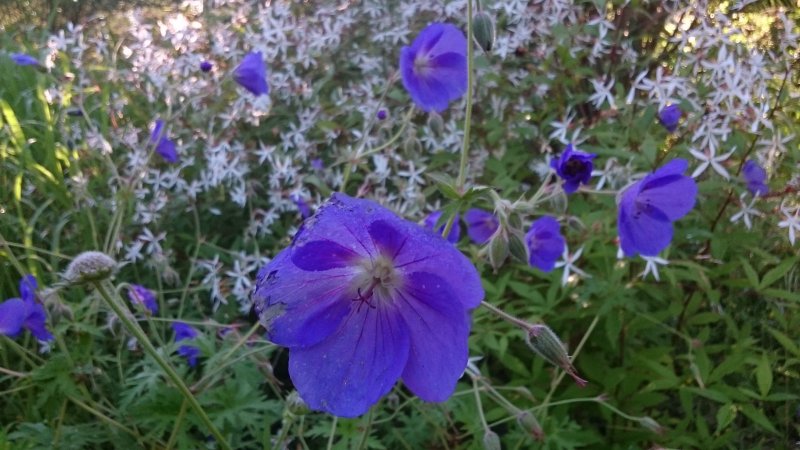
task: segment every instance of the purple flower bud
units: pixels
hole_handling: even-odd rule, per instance
[[[269,87],[266,78],[266,66],[261,52],[251,52],[246,55],[238,66],[234,69],[233,76],[235,81],[244,88],[253,94],[257,96],[269,94]]]
[[[744,163],[742,174],[747,184],[747,188],[753,196],[761,196],[768,193],[769,189],[765,182],[767,177],[767,173],[758,163],[753,160],[749,160]]]
[[[564,238],[560,233],[560,226],[555,218],[548,216],[543,216],[532,223],[530,230],[525,234],[525,239],[529,252],[529,264],[545,272],[553,271],[556,262],[563,253],[566,243]]]
[[[434,231],[434,227],[436,223],[442,215],[442,211],[434,211],[427,216],[424,222],[425,229],[426,228],[433,231],[440,235],[445,231],[446,224],[444,224]],[[458,242],[460,235],[459,216],[457,213],[453,225],[447,237],[446,238],[449,242],[454,243]]]
[[[39,65],[38,59],[28,54],[20,53],[13,53],[10,55],[14,63],[21,66]]]
[[[591,177],[593,166],[592,160],[598,155],[575,150],[572,144],[569,144],[558,159],[551,160],[550,165],[564,181],[563,190],[569,194],[575,192],[581,184],[586,184]]]
[[[467,225],[467,234],[474,243],[481,245],[489,241],[489,240],[499,227],[499,221],[493,214],[483,210],[474,208],[468,210],[465,214],[464,219]]]
[[[384,109],[380,109],[377,113],[377,119],[382,121],[386,119],[388,115],[387,111]]]
[[[135,304],[142,305],[151,314],[156,314],[158,311],[158,304],[154,293],[145,287],[137,284],[131,284],[128,290],[128,297],[131,302]]]
[[[676,130],[682,115],[682,111],[678,105],[674,104],[670,104],[663,108],[659,113],[659,120],[662,125],[671,133]]]
[[[206,73],[211,71],[213,67],[213,63],[207,60],[205,60],[201,62],[199,67],[202,72]]]
[[[158,154],[162,156],[163,159],[169,163],[177,163],[179,159],[175,143],[167,137],[167,132],[164,126],[164,121],[160,119],[156,121],[150,136],[150,143],[156,145],[155,149]]]
[[[312,214],[311,209],[301,196],[296,194],[291,196],[291,200],[295,203],[301,215],[304,219],[310,217]]]

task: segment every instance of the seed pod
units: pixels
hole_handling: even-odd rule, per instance
[[[528,263],[529,256],[528,253],[528,249],[524,242],[524,238],[517,233],[512,231],[509,236],[509,248],[511,255],[519,261],[523,263]]]
[[[550,328],[545,325],[536,325],[529,330],[525,339],[526,343],[530,348],[544,359],[560,368],[569,374],[579,386],[584,387],[587,383],[587,381],[579,377],[572,364],[565,346]]]
[[[544,432],[540,424],[536,418],[533,414],[527,411],[523,411],[518,414],[516,418],[519,425],[535,439],[538,441],[542,441],[544,438]]]
[[[72,284],[80,284],[102,280],[110,277],[117,265],[116,261],[104,253],[95,251],[87,251],[76,256],[69,264],[64,274],[65,280]]]
[[[501,450],[501,442],[499,437],[496,433],[489,429],[486,429],[483,438],[483,448],[486,450]]]
[[[495,41],[495,28],[494,19],[486,11],[481,11],[474,15],[472,24],[473,26],[473,34],[477,42],[484,51],[490,52]]]
[[[509,253],[509,246],[506,234],[503,232],[497,232],[492,238],[489,244],[489,260],[492,268],[496,270],[499,269],[507,258]]]

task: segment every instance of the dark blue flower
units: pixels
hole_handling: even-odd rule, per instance
[[[291,196],[291,200],[295,203],[301,215],[304,219],[310,217],[312,213],[311,209],[308,205],[303,199],[300,195],[295,194]]]
[[[175,341],[180,342],[186,340],[193,340],[200,334],[194,327],[182,322],[174,322],[170,325],[175,333]],[[195,367],[197,363],[197,358],[201,352],[196,346],[188,345],[181,345],[178,349],[178,354],[186,359],[190,367]]]
[[[446,227],[446,223],[440,226],[438,229],[434,230],[436,223],[442,215],[442,211],[434,211],[428,215],[424,221],[424,227],[441,235]],[[460,237],[459,215],[457,213],[453,225],[447,237],[447,240],[452,243],[457,243]]]
[[[256,310],[272,341],[289,348],[289,374],[300,395],[310,408],[345,417],[360,416],[392,389],[398,379],[423,400],[437,402],[446,400],[452,393],[467,364],[470,311],[479,305],[484,295],[479,274],[467,258],[440,236],[401,218],[372,201],[334,194],[299,231],[292,244],[260,270],[253,295]]]
[[[35,292],[37,288],[36,279],[31,275],[26,275],[20,281],[19,289],[21,298],[12,298],[0,303],[0,334],[12,337],[19,335],[24,328],[30,331],[36,339],[44,341],[53,340],[53,335],[46,329],[46,313],[44,308],[36,299]]]
[[[747,188],[753,196],[761,196],[768,193],[769,189],[765,182],[767,177],[766,171],[756,162],[752,160],[749,160],[744,163],[742,174],[747,184]]]
[[[386,119],[388,115],[387,111],[384,109],[380,109],[377,113],[377,119],[382,121]]]
[[[659,113],[659,120],[662,125],[671,133],[676,130],[682,115],[682,111],[678,105],[674,104],[670,104],[663,108]]]
[[[530,230],[525,234],[525,241],[528,248],[529,256],[529,264],[545,272],[553,271],[556,262],[563,253],[566,244],[564,238],[560,233],[560,226],[557,220],[549,216],[543,216],[532,223]]]
[[[593,160],[597,155],[580,151],[574,149],[573,145],[569,144],[562,153],[560,158],[551,160],[550,165],[564,181],[563,189],[568,194],[576,191],[580,185],[588,183],[593,170]]]
[[[675,159],[626,189],[621,196],[618,213],[618,228],[621,248],[626,256],[633,256],[639,254],[646,256],[655,256],[670,244],[673,234],[673,222],[685,216],[694,206],[697,192],[697,187],[693,178],[683,175],[689,165],[685,159]]]
[[[265,95],[269,93],[269,88],[266,78],[266,66],[261,52],[250,52],[243,58],[241,62],[234,70],[233,75],[234,79],[237,83],[256,96]]]
[[[467,234],[473,242],[480,245],[488,242],[499,226],[499,222],[495,215],[487,211],[473,208],[468,210],[465,214],[464,219],[467,225]]]
[[[177,163],[179,159],[175,143],[167,137],[167,132],[164,126],[164,121],[160,119],[156,121],[150,136],[150,143],[155,145],[155,150],[163,159],[169,163]]]
[[[38,59],[28,54],[18,53],[13,53],[10,55],[14,63],[21,66],[39,65]]]
[[[199,67],[202,72],[206,73],[211,71],[213,67],[213,63],[207,60],[205,60],[200,63]]]
[[[142,305],[144,307],[152,314],[156,314],[158,311],[158,304],[154,293],[145,287],[137,284],[130,284],[128,291],[128,297],[131,302],[138,305]]]
[[[462,31],[452,24],[433,23],[420,32],[412,44],[401,49],[400,60],[400,71],[403,84],[416,105],[426,112],[442,112],[450,102],[463,96],[467,88],[467,41]]]

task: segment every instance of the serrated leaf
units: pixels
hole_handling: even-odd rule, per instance
[[[766,354],[763,354],[761,359],[756,368],[756,379],[761,396],[764,397],[768,395],[773,381],[773,376],[769,361]]]

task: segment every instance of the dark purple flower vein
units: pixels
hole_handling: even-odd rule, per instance
[[[356,235],[349,227],[346,223],[341,223],[344,227],[353,238],[356,242],[358,242],[365,251],[369,257],[370,261],[374,263],[374,259],[373,256],[369,250],[365,245]]]
[[[397,265],[394,267],[398,269],[405,267],[409,265],[424,261],[425,260],[433,258],[436,255],[429,255],[403,264]]]

